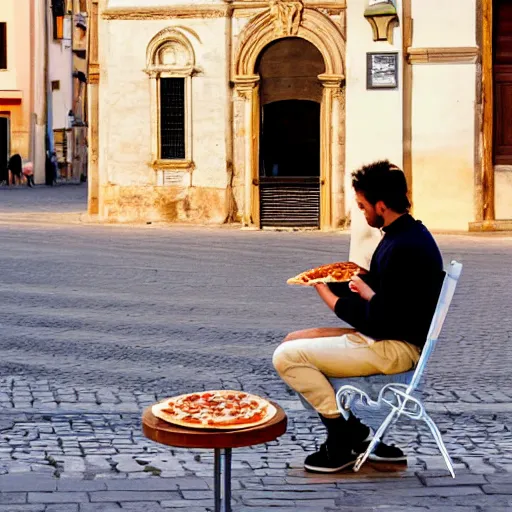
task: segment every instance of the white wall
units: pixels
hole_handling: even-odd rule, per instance
[[[60,89],[52,92],[53,106],[53,129],[68,128],[68,112],[72,109],[73,95],[73,80],[72,75],[73,71],[72,62],[71,40],[54,41],[52,33],[49,33],[49,82],[57,80],[60,82]]]
[[[413,47],[438,47],[475,46],[476,32],[476,0],[412,0],[413,34]]]
[[[402,40],[400,27],[394,28],[393,45],[386,41],[373,41],[373,34],[369,22],[363,17],[366,0],[352,0],[347,3],[346,85],[346,175],[347,209],[350,209],[352,194],[350,173],[363,165],[379,159],[388,159],[398,166],[402,166],[402,131],[401,50]],[[398,89],[366,90],[366,52],[393,52],[398,51],[399,70]],[[401,0],[397,5],[398,12],[401,13]]]
[[[370,256],[380,239],[380,231],[368,227],[363,215],[355,204],[351,180],[351,173],[363,165],[382,159],[388,159],[398,166],[402,166],[403,147],[402,142],[402,80],[401,57],[402,35],[400,25],[393,30],[393,45],[386,41],[373,41],[373,33],[369,22],[364,18],[365,0],[349,0],[347,4],[346,84],[346,164],[345,183],[346,199],[345,203],[346,213],[351,216],[351,244],[350,259],[364,266],[368,265]],[[398,89],[367,90],[367,77],[366,56],[367,52],[394,52],[398,52],[399,74]],[[397,12],[401,14],[401,0],[397,4]]]
[[[475,64],[429,64],[414,66],[413,72],[412,141],[413,177],[413,199],[414,215],[425,223],[429,228],[442,229],[467,230],[469,222],[473,221],[474,191],[474,138]]]
[[[469,222],[474,221],[474,169],[476,77],[476,65],[469,63],[448,63],[444,64],[429,63],[413,65],[412,145],[413,187],[413,214],[432,229],[467,230]],[[475,46],[475,0],[428,1],[413,0],[412,16],[414,21],[413,48],[450,46],[454,47]]]
[[[101,118],[100,151],[107,174],[102,181],[122,185],[155,185],[155,172],[149,165],[151,158],[150,105],[150,79],[144,71],[146,64],[146,49],[152,38],[165,27],[186,26],[188,30],[183,30],[193,47],[199,72],[192,78],[192,159],[195,165],[192,181],[194,186],[224,188],[226,184],[225,115],[227,89],[225,67],[225,20],[221,18],[206,19],[187,19],[185,24],[182,20],[112,21],[103,24],[106,40],[102,40],[103,63],[100,92],[100,112]]]

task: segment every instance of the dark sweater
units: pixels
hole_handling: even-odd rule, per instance
[[[376,293],[370,301],[364,300],[357,294],[350,291],[347,284],[344,289],[332,290],[340,297],[335,305],[335,314],[360,332],[378,340],[383,339],[403,340],[423,348],[437,302],[444,275],[442,259],[439,249],[431,234],[421,222],[406,213],[384,229],[385,235],[379,244],[372,258],[369,273],[361,276]]]

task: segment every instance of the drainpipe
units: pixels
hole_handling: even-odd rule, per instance
[[[28,158],[33,162],[36,130],[36,123],[34,119],[35,112],[34,111],[36,89],[35,84],[35,46],[36,30],[30,30],[30,86],[31,92],[29,101],[30,123],[29,153]],[[30,10],[29,17],[31,27],[37,27],[36,11],[34,2],[30,2],[29,7]]]
[[[52,176],[46,176],[46,157],[50,155],[53,151],[54,146],[53,127],[53,114],[52,93],[49,81],[50,80],[49,69],[50,64],[49,57],[50,20],[49,11],[49,6],[46,0],[44,0],[45,6],[45,46],[44,81],[46,104],[46,121],[45,148],[45,176],[47,185],[53,185],[54,178],[52,169]]]
[[[230,0],[225,0],[227,5],[226,21],[225,26],[225,39],[226,43],[225,47],[226,57],[226,78],[227,93],[225,115],[225,137],[226,159],[227,185],[225,198],[226,214],[224,222],[228,223],[236,221],[237,212],[236,203],[233,191],[234,172],[233,131],[233,110],[233,91],[231,78],[232,64],[232,37],[233,7]]]

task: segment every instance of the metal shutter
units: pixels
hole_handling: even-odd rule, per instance
[[[320,201],[320,188],[318,178],[289,179],[269,178],[260,178],[260,219],[261,227],[319,227]]]

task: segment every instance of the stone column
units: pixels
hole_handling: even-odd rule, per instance
[[[98,0],[88,0],[89,26],[90,39],[89,44],[89,51],[88,94],[89,100],[88,104],[89,110],[88,125],[88,214],[99,214],[99,135],[99,87],[100,73],[98,49]]]
[[[150,93],[151,103],[150,110],[151,108],[150,131],[151,141],[150,145],[151,149],[151,163],[153,164],[158,161],[159,149],[158,147],[160,138],[158,131],[159,107],[158,84],[158,76],[156,72],[150,71],[148,73],[150,80]],[[155,184],[162,186],[164,181],[163,170],[161,169],[156,170]]]
[[[482,155],[481,174],[478,181],[480,186],[481,194],[476,200],[477,212],[477,219],[492,224],[495,220],[495,176],[493,156],[493,149],[494,97],[492,42],[493,20],[493,0],[483,0],[482,5],[482,103],[483,110],[482,129]]]
[[[321,110],[321,132],[320,191],[320,230],[326,231],[337,227],[344,208],[343,201],[343,168],[340,164],[340,155],[339,132],[344,129],[341,118],[341,103],[343,98],[340,93],[343,76],[335,75],[318,75],[323,87]]]
[[[240,97],[244,99],[244,117],[243,124],[244,128],[243,132],[235,135],[237,137],[244,137],[244,143],[243,167],[244,171],[244,203],[242,219],[242,223],[244,227],[251,227],[254,223],[252,216],[254,198],[253,189],[254,188],[253,179],[258,176],[258,169],[256,168],[258,160],[257,149],[259,145],[259,133],[254,129],[255,123],[254,116],[260,113],[256,112],[257,100],[257,85],[259,81],[259,76],[255,75],[240,77],[235,79],[236,92]]]

